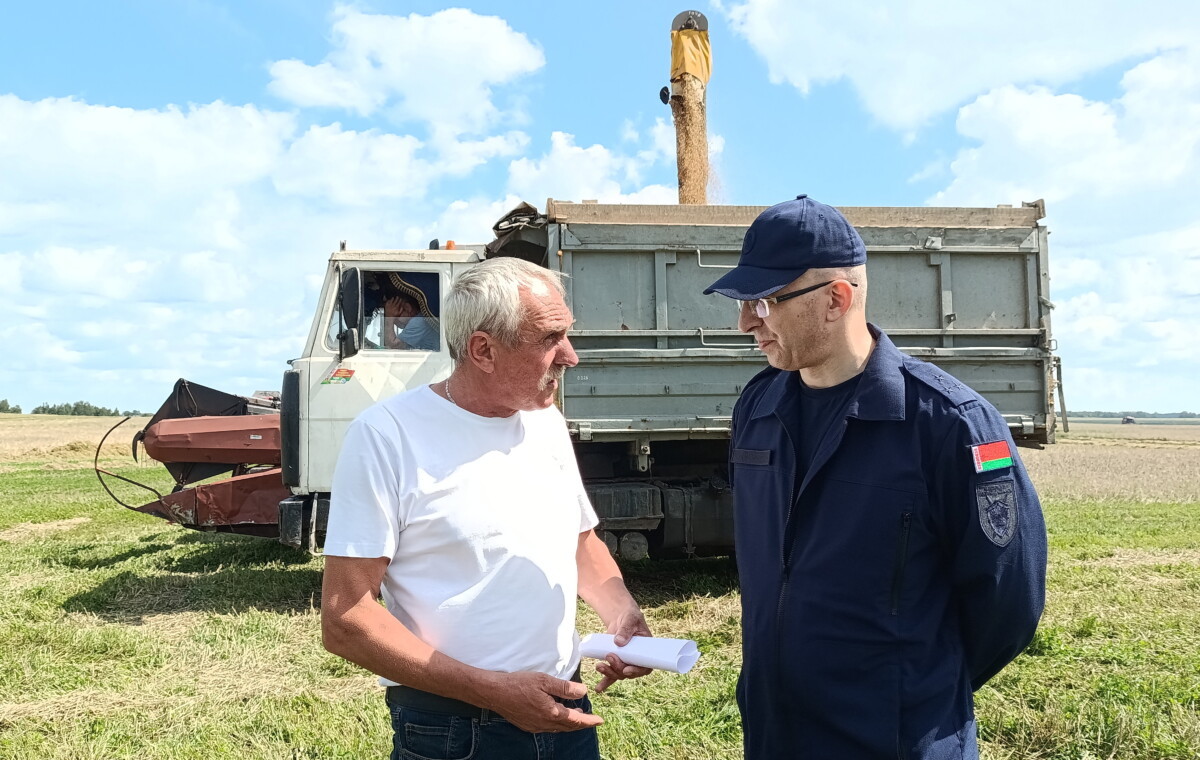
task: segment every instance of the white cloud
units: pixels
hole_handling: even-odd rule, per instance
[[[455,204],[438,198],[448,180],[469,175],[482,163],[526,148],[526,136],[512,132],[461,140],[434,134],[427,141],[378,129],[348,130],[336,123],[297,130],[297,116],[222,104],[142,110],[97,106],[66,98],[33,103],[4,95],[0,108],[20,129],[0,128],[0,156],[13,171],[0,173],[0,210],[6,211],[0,284],[0,351],[7,359],[0,371],[0,387],[21,389],[25,397],[9,399],[30,406],[87,396],[93,403],[152,409],[177,376],[243,393],[233,382],[273,389],[286,359],[300,354],[328,254],[342,238],[361,248],[423,247],[432,236],[469,243],[489,241],[491,224],[517,202],[517,190],[539,206],[548,194],[641,202],[674,202],[674,189],[628,181],[648,163],[597,144],[582,150],[563,134],[543,157],[512,163],[512,189],[499,200],[482,190]],[[41,378],[37,388],[24,387],[29,372]],[[158,168],[145,156],[157,156],[169,166]],[[25,208],[46,211],[23,216]]]
[[[138,325],[134,322],[119,320],[90,318],[79,322],[77,326],[78,335],[91,340],[103,340],[126,339],[136,336],[138,331]]]
[[[928,200],[933,205],[988,205],[1046,199],[1050,240],[1051,299],[1059,306],[1052,314],[1053,331],[1069,377],[1077,368],[1115,373],[1122,380],[1082,387],[1068,379],[1068,395],[1076,394],[1075,406],[1098,409],[1130,405],[1117,392],[1132,393],[1147,412],[1195,406],[1195,395],[1169,395],[1200,374],[1200,351],[1192,334],[1200,323],[1200,206],[1190,200],[1200,195],[1200,46],[1171,50],[1131,66],[1121,79],[1119,96],[1108,102],[1069,92],[1057,93],[1045,87],[1004,85],[987,92],[959,109],[957,130],[969,143],[952,159],[948,184]],[[1150,404],[1152,394],[1127,380],[1140,369],[1162,401]]]
[[[443,242],[453,239],[456,243],[467,244],[489,243],[494,237],[492,227],[502,216],[520,204],[522,199],[515,195],[509,194],[501,200],[482,198],[454,201],[442,212],[428,232],[429,238],[437,238]],[[538,200],[526,200],[544,211],[543,204]]]
[[[1084,287],[1093,286],[1103,281],[1105,277],[1105,264],[1100,260],[1073,255],[1061,249],[1055,249],[1050,259],[1050,286],[1053,291],[1061,289],[1064,293]]]
[[[640,153],[639,157],[648,162],[661,161],[674,162],[676,158],[676,134],[673,123],[659,116],[650,129],[650,147]],[[710,136],[710,143],[714,138]]]
[[[510,156],[517,154],[529,145],[529,138],[524,132],[511,131],[502,135],[496,135],[480,140],[453,140],[444,135],[435,134],[430,144],[438,151],[437,165],[440,171],[450,176],[463,176],[479,166],[494,158]]]
[[[1045,198],[1050,204],[1077,197],[1104,200],[1149,197],[1177,184],[1195,187],[1200,141],[1200,46],[1186,51],[1174,51],[1135,67],[1122,78],[1123,96],[1111,103],[1091,101],[1074,94],[1055,94],[1044,88],[1019,89],[1008,85],[983,95],[960,110],[957,125],[960,133],[979,145],[961,151],[950,166],[955,180],[932,200],[933,204],[988,203]]]
[[[674,167],[676,159],[677,142],[675,129],[672,121],[658,117],[648,131],[649,135],[649,146],[637,152],[638,162],[647,166],[658,163],[667,163]],[[725,137],[718,134],[710,134],[707,139],[710,162],[723,153],[725,146]]]
[[[343,129],[339,123],[326,126],[314,126],[288,147],[287,153],[273,179],[276,189],[282,194],[326,198],[338,204],[362,205],[386,198],[420,197],[436,174],[434,170],[420,155],[422,142],[413,136],[382,133],[374,130],[363,132]]]
[[[347,5],[335,8],[332,35],[334,48],[323,62],[311,66],[295,59],[272,63],[270,90],[280,97],[301,106],[324,106],[346,109],[366,117],[385,109],[396,118],[436,124],[455,135],[479,132],[504,117],[493,98],[492,87],[509,83],[541,68],[546,61],[540,48],[502,19],[455,7],[426,16],[413,13],[406,17],[363,13]]]
[[[676,189],[642,179],[674,159],[674,130],[660,118],[644,130],[627,123],[621,148],[576,145],[573,136],[555,132],[546,151],[530,154],[528,134],[518,131],[527,94],[512,86],[545,64],[540,47],[499,19],[451,9],[425,17],[374,15],[343,7],[335,12],[331,52],[313,65],[285,60],[272,68],[272,89],[298,106],[325,105],[374,116],[341,123],[319,111],[214,103],[132,108],[58,97],[32,101],[0,94],[0,309],[0,385],[11,402],[32,406],[82,398],[110,407],[154,409],[178,376],[235,392],[277,387],[286,361],[301,352],[329,254],[342,239],[357,248],[420,248],[432,237],[468,243],[487,242],[496,219],[523,198],[541,206],[547,196],[622,202],[675,203]],[[709,150],[719,155],[723,140],[714,135]]]
[[[0,185],[0,228],[8,238],[40,247],[46,239],[70,242],[78,247],[94,247],[100,241],[130,247],[152,240],[201,236],[205,245],[235,245],[239,235],[235,227],[239,210],[232,192],[252,189],[271,174],[296,126],[292,116],[247,106],[235,107],[222,103],[140,110],[94,105],[64,97],[31,102],[9,95],[0,95]]]
[[[363,206],[385,199],[423,198],[433,183],[449,177],[463,177],[493,158],[516,154],[529,142],[525,133],[513,132],[477,140],[434,139],[428,144],[411,135],[398,135],[374,129],[362,132],[343,129],[339,123],[324,126],[315,124],[302,136],[290,144],[273,177],[275,188],[284,194],[327,199],[335,203]]]
[[[1121,304],[1107,301],[1095,292],[1089,292],[1059,301],[1054,314],[1054,334],[1060,345],[1069,345],[1073,348],[1094,352],[1112,351],[1125,336],[1130,323]]]
[[[69,342],[52,333],[45,324],[35,321],[16,326],[0,333],[0,342],[8,344],[19,342],[27,347],[21,354],[9,358],[12,368],[18,373],[18,378],[23,374],[27,382],[31,372],[43,371],[47,368],[54,368],[59,371],[79,363],[83,358],[83,353],[73,349]],[[28,361],[22,361],[23,355],[28,355]]]
[[[60,221],[65,215],[65,209],[59,204],[50,202],[28,203],[18,201],[12,202],[5,202],[0,199],[0,234],[10,234],[33,225],[43,225]]]
[[[944,176],[948,171],[947,163],[944,159],[939,158],[929,162],[909,177],[907,181],[911,184],[920,182]]]
[[[554,132],[551,137],[551,150],[539,159],[521,158],[510,163],[509,192],[541,207],[544,198],[551,197],[566,200],[595,200],[608,203],[677,203],[677,190],[660,185],[652,185],[626,194],[622,189],[622,179],[632,176],[636,177],[645,163],[644,159],[621,155],[599,144],[583,148],[576,145],[574,136],[563,132]]]
[[[814,86],[845,80],[856,90],[868,111],[881,122],[901,131],[915,130],[936,115],[956,107],[980,94],[1007,85],[1061,86],[1103,67],[1194,44],[1200,33],[1200,5],[1186,1],[1156,3],[1154,8],[1115,0],[1062,0],[1052,3],[1018,0],[1000,6],[935,0],[886,5],[864,0],[817,5],[776,0],[752,0],[721,7],[735,31],[747,40],[766,63],[772,82],[791,84],[805,94]]]
[[[21,184],[0,184],[0,201],[29,203],[54,210],[56,195],[62,192],[61,177],[71,176],[73,195],[119,188],[136,195],[166,192],[177,196],[192,188],[230,187],[257,180],[268,172],[278,156],[282,142],[295,130],[292,115],[261,110],[253,106],[230,106],[219,101],[209,104],[146,110],[93,105],[70,98],[50,98],[30,103],[12,95],[0,95],[0,163],[11,173],[21,172]],[[22,172],[35,160],[40,173]]]
[[[68,247],[50,246],[31,254],[24,268],[24,285],[35,294],[52,294],[73,293],[76,297],[97,296],[119,300],[126,298],[138,290],[140,283],[146,279],[147,269],[144,262],[130,259],[115,247],[109,246],[81,250]]]
[[[311,66],[294,59],[276,61],[269,69],[273,78],[270,88],[277,96],[301,106],[336,106],[368,116],[381,106],[386,98],[386,93],[378,90],[372,92],[369,83],[348,74],[329,62],[325,62]]]
[[[1156,339],[1157,344],[1162,347],[1161,358],[1165,360],[1194,362],[1196,357],[1200,355],[1200,333],[1197,329],[1197,323],[1195,319],[1168,318],[1145,323],[1145,330]],[[1196,316],[1200,309],[1196,309],[1191,316]]]
[[[0,272],[4,272],[0,279],[0,296],[13,296],[23,291],[23,258],[19,253],[12,252],[8,253],[0,253]],[[0,300],[0,308],[11,302],[4,300]]]
[[[235,304],[245,302],[249,290],[254,281],[241,272],[236,262],[230,258],[223,257],[212,251],[198,251],[185,254],[178,259],[178,267],[182,280],[188,283],[189,296],[208,303],[222,303]],[[205,325],[211,330],[215,326],[209,322]]]
[[[378,205],[412,176],[348,171],[355,165],[310,159],[311,191],[296,196],[277,192],[273,183],[295,181],[297,144],[295,116],[220,103],[141,110],[94,105],[67,98],[31,102],[0,95],[0,220],[4,221],[0,321],[21,327],[1,333],[0,386],[43,397],[27,397],[28,406],[87,395],[92,402],[126,407],[156,404],[161,390],[137,386],[142,371],[190,377],[214,372],[213,366],[237,367],[239,373],[277,377],[285,359],[298,354],[313,296],[305,278],[322,271],[328,252],[351,233],[369,241],[393,241],[404,222]],[[374,133],[356,158],[387,165],[392,155],[377,148],[405,142],[405,137]],[[375,203],[338,211],[342,196],[375,198]],[[421,180],[425,189],[438,173],[432,169]],[[29,372],[39,377],[38,388],[27,387]]]
[[[1124,376],[1140,368],[1145,372],[1141,387],[1126,385],[1129,396],[1107,395],[1111,384],[1085,384],[1068,380],[1068,394],[1076,396],[1074,403],[1079,408],[1106,409],[1116,404],[1131,408],[1138,397],[1137,408],[1149,411],[1174,411],[1195,407],[1195,393],[1181,394],[1167,389],[1193,383],[1200,370],[1200,285],[1200,223],[1190,228],[1115,239],[1088,251],[1095,258],[1074,260],[1080,276],[1052,280],[1052,297],[1059,307],[1052,313],[1053,329],[1068,375],[1075,376],[1078,368],[1102,370]],[[1058,254],[1051,250],[1052,262]]]

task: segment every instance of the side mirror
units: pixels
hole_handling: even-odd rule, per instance
[[[339,351],[339,361],[357,354],[362,348],[362,336],[364,320],[362,278],[361,271],[354,266],[343,271],[341,277],[338,302],[343,329],[338,333]]]

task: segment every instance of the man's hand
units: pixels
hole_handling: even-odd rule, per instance
[[[389,297],[384,304],[384,316],[390,318],[396,318],[406,316],[404,313],[404,301],[398,297]]]
[[[583,684],[555,678],[545,674],[533,672],[518,672],[513,673],[496,673],[495,686],[491,690],[486,706],[522,730],[530,732],[566,732],[597,726],[604,722],[602,718],[575,708],[569,708],[553,698],[579,699],[586,695],[588,689]]]
[[[577,557],[579,572],[579,594],[598,614],[607,627],[607,633],[614,635],[614,644],[625,646],[633,635],[651,636],[646,620],[638,605],[628,591],[616,563],[594,529],[580,533]],[[609,654],[606,660],[597,664],[596,669],[604,677],[595,689],[600,694],[618,680],[640,677],[649,674],[649,669],[625,664],[616,654]]]
[[[605,660],[597,663],[596,670],[604,677],[595,688],[596,693],[601,693],[618,680],[641,677],[650,673],[651,669],[626,664],[614,653],[610,653]],[[619,616],[609,627],[607,633],[614,634],[614,643],[620,646],[626,645],[632,636],[652,636],[641,610],[635,607]]]

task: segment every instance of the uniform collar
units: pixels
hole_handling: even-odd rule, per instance
[[[847,409],[846,416],[866,420],[903,420],[905,416],[905,383],[902,368],[904,356],[884,332],[868,322],[868,328],[876,341],[876,345],[863,372],[857,389]],[[794,371],[777,372],[750,415],[752,419],[774,414],[786,416],[794,409],[799,397],[799,373]]]

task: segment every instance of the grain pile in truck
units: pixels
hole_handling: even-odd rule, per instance
[[[420,285],[431,310],[439,314],[451,280],[487,255],[516,255],[567,274],[567,301],[577,319],[571,337],[581,362],[565,375],[558,400],[570,428],[580,466],[610,548],[629,558],[728,552],[732,547],[732,504],[726,468],[730,415],[744,384],[766,363],[750,338],[736,331],[737,313],[723,297],[700,295],[705,287],[736,262],[745,230],[763,207],[606,205],[549,201],[545,213],[525,204],[496,224],[497,240],[486,246],[458,246],[453,250],[338,250],[332,254],[307,342],[284,376],[278,413],[257,414],[250,426],[225,430],[205,417],[231,420],[246,413],[232,395],[209,406],[191,402],[198,394],[185,382],[153,423],[173,426],[172,474],[193,463],[177,492],[135,508],[193,528],[266,536],[312,551],[321,546],[336,455],[347,425],[366,406],[409,387],[443,380],[453,369],[443,334],[437,351],[388,349],[380,338],[379,314],[364,308],[365,288],[397,276]],[[1053,397],[1056,363],[1052,350],[1044,210],[1039,202],[1019,208],[841,208],[866,242],[872,294],[868,314],[906,352],[939,365],[986,397],[1003,414],[1019,443],[1053,443],[1057,421]],[[198,482],[198,473],[235,475],[226,480]],[[262,443],[278,435],[277,452]],[[162,437],[152,424],[143,435]]]

